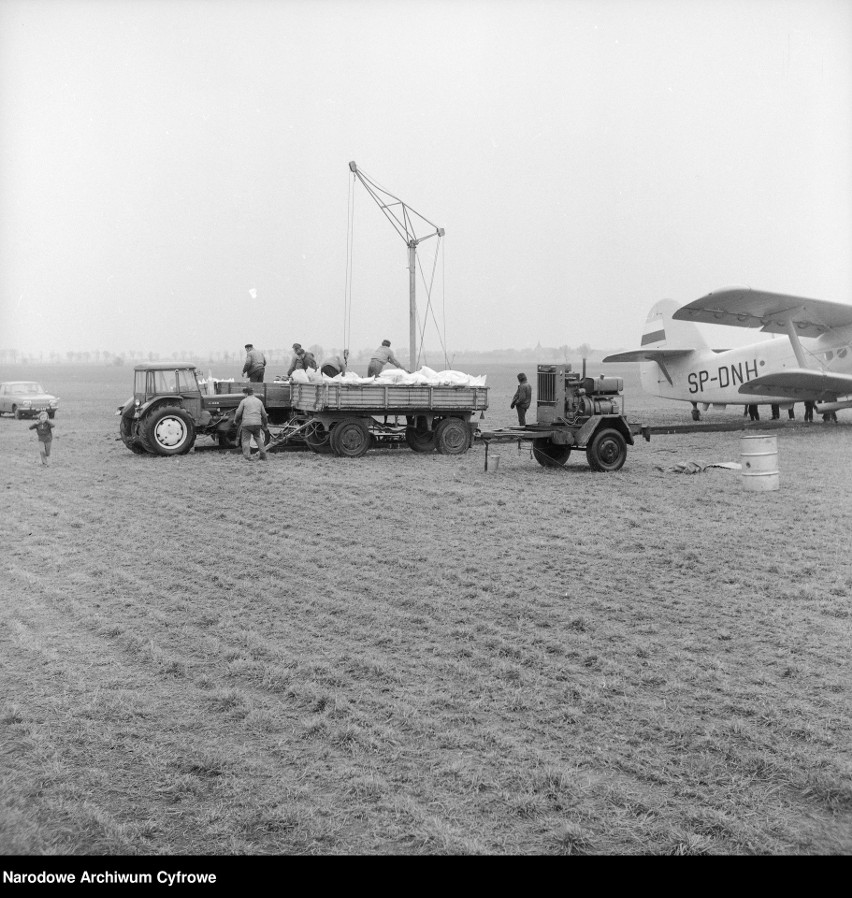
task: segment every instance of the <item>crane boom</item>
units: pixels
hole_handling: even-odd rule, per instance
[[[423,241],[435,236],[443,237],[446,230],[437,226],[397,197],[375,183],[360,170],[355,162],[351,161],[348,166],[353,174],[362,184],[408,247],[409,291],[409,363],[413,370],[417,360],[416,271],[416,247]],[[418,237],[413,216],[424,222],[433,230]]]

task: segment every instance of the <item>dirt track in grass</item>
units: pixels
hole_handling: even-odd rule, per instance
[[[50,367],[26,372],[63,395],[52,468],[42,469],[27,421],[0,420],[4,546],[0,641],[0,853],[815,853],[852,851],[849,671],[852,507],[852,426],[795,423],[778,432],[780,491],[746,494],[736,473],[715,469],[693,476],[670,473],[676,461],[739,461],[739,432],[665,436],[631,447],[626,467],[614,475],[591,474],[581,458],[562,470],[545,470],[513,445],[501,446],[499,471],[486,473],[481,445],[459,458],[380,450],[355,461],[302,453],[274,453],[266,464],[202,449],[180,458],[135,457],[118,442],[114,409],[129,393],[130,371],[77,367],[50,384]],[[489,373],[492,425],[511,424],[509,372]],[[679,406],[656,407],[633,388],[630,419],[662,424],[687,418]]]

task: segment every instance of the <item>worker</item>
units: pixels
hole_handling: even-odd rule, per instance
[[[315,358],[313,354],[307,351],[298,343],[294,343],[292,347],[294,353],[287,374],[289,378],[297,368],[307,371],[309,369],[316,371],[318,367]]]
[[[246,358],[242,373],[247,374],[250,382],[263,382],[265,373],[266,359],[264,355],[261,351],[254,348],[252,343],[245,344]]]
[[[513,397],[510,408],[516,409],[518,417],[518,423],[522,426],[526,426],[525,415],[531,403],[532,390],[525,373],[519,373],[517,376],[519,383],[518,387]]]
[[[387,364],[391,364],[396,367],[401,369],[407,371],[399,361],[395,357],[390,349],[391,341],[386,339],[382,341],[382,345],[374,351],[369,363],[367,377],[378,376]]]
[[[324,359],[320,370],[322,374],[332,378],[338,375],[346,372],[349,354],[349,350],[344,350],[342,356],[339,354],[333,354],[328,356]]]
[[[267,454],[265,448],[264,431],[268,424],[268,416],[262,401],[254,395],[254,390],[251,386],[243,389],[245,397],[238,405],[235,416],[235,422],[241,429],[241,444],[243,457],[251,461],[250,441],[253,436],[258,447],[260,460],[267,461]]]

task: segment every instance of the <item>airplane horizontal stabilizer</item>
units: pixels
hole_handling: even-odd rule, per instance
[[[797,335],[805,337],[817,337],[831,329],[852,325],[852,306],[828,301],[781,294],[747,288],[729,288],[711,293],[680,308],[672,315],[672,319],[750,328],[758,328],[767,333],[788,334],[788,320],[792,319]]]
[[[696,351],[694,348],[679,349],[667,348],[662,348],[658,349],[650,349],[629,351],[610,355],[601,360],[605,363],[617,362],[664,361],[670,359],[682,358]]]
[[[775,373],[764,375],[749,381],[739,387],[739,393],[778,396],[786,396],[791,399],[820,401],[833,400],[838,396],[852,394],[852,374],[828,373],[805,369],[785,369]]]

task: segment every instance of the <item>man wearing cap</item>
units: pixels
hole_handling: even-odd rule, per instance
[[[243,391],[246,395],[237,408],[235,416],[235,423],[241,427],[241,438],[242,454],[246,459],[251,460],[250,440],[254,437],[258,447],[260,460],[267,461],[267,455],[264,444],[264,430],[268,424],[267,412],[261,400],[254,395],[253,387],[246,387]]]
[[[388,339],[382,341],[381,346],[376,349],[370,359],[367,376],[378,376],[386,365],[389,363],[396,367],[407,371],[395,357],[390,349],[391,343]]]
[[[288,378],[298,368],[305,370],[311,369],[317,371],[317,364],[313,354],[303,349],[300,343],[294,343],[292,348],[294,353],[287,374]]]
[[[260,350],[254,349],[253,344],[245,344],[246,354],[246,358],[242,373],[247,374],[250,382],[263,382],[265,373],[266,361],[264,354]]]

